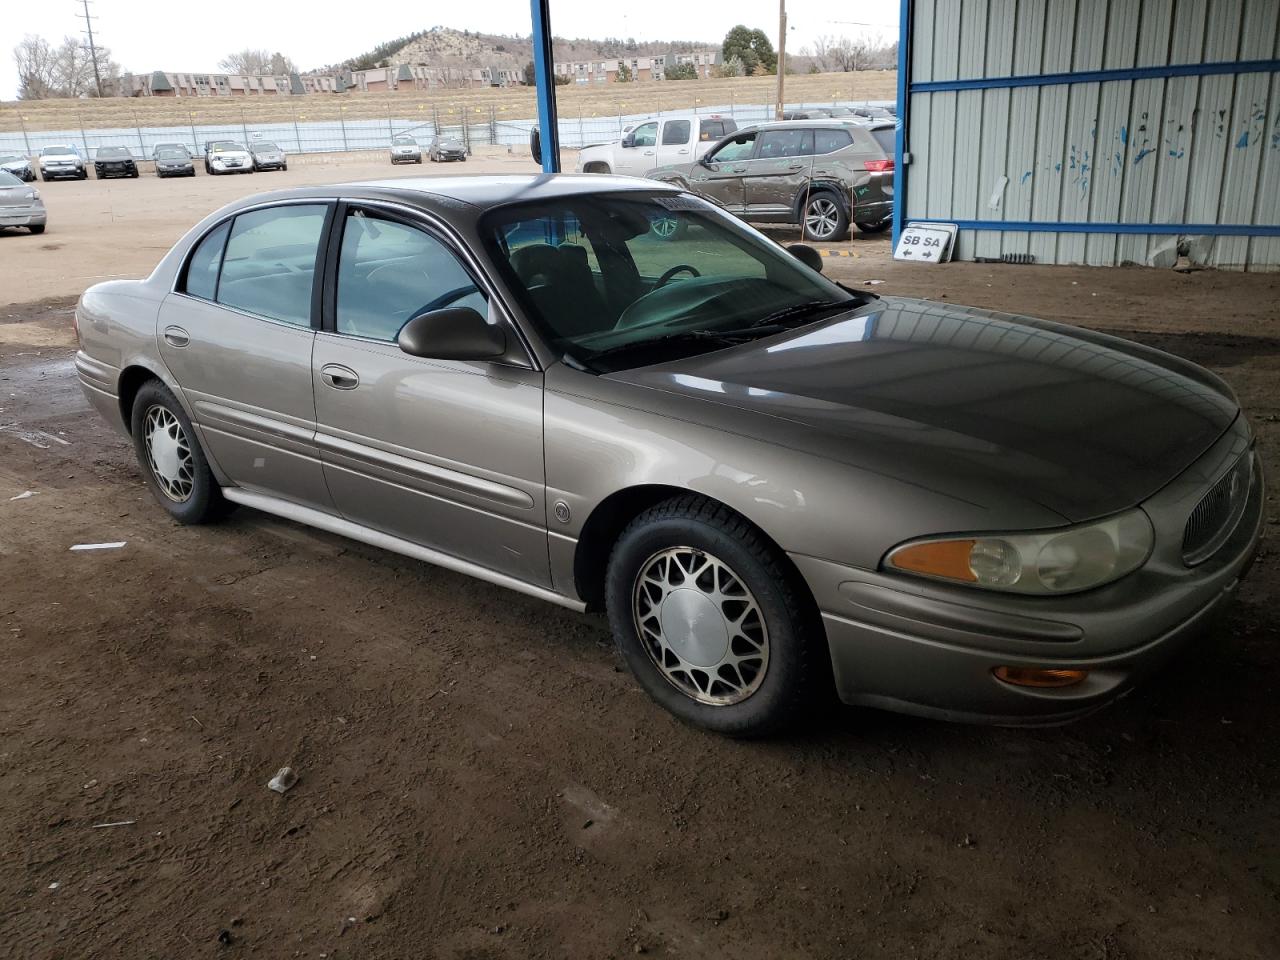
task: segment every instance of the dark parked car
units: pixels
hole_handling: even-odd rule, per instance
[[[451,136],[431,137],[428,146],[428,159],[434,162],[455,161],[464,161],[468,158],[465,144],[460,138]]]
[[[189,152],[184,148],[167,146],[157,149],[155,156],[155,168],[157,176],[162,178],[172,176],[195,176],[194,162]]]
[[[193,155],[186,145],[180,142],[162,142],[154,145],[153,148],[152,159],[156,161],[162,151],[171,150],[178,150],[185,154],[189,157]]]
[[[1220,659],[1238,649],[1208,632],[1250,566],[1267,516],[1265,488],[1252,432],[1228,384],[1211,372],[1162,351],[1092,331],[950,304],[849,290],[822,277],[813,248],[785,250],[711,204],[664,184],[637,178],[545,174],[396,180],[297,189],[242,199],[195,224],[146,279],[97,283],[78,302],[76,370],[88,401],[131,440],[145,484],[177,523],[209,522],[239,503],[575,609],[605,609],[621,655],[647,693],[682,719],[732,735],[765,734],[830,700],[989,723],[1060,722],[1099,709],[1186,646]],[[672,213],[686,223],[670,241],[654,237],[649,224]],[[544,669],[532,651],[512,650],[511,676]],[[457,600],[484,616],[479,590]],[[118,573],[84,573],[101,590]],[[617,688],[584,675],[602,698]]]
[[[660,167],[648,174],[650,178],[679,185],[722,206],[726,210],[753,222],[803,224],[806,239],[828,242],[846,238],[851,221],[864,233],[882,232],[891,222],[893,200],[894,126],[886,123],[858,124],[831,119],[809,122],[781,121],[740,130],[723,139],[696,162]],[[659,235],[678,226],[679,220],[673,217],[653,224]]]
[[[0,169],[12,175],[25,182],[32,182],[36,180],[36,175],[29,158],[19,154],[0,154]]]
[[[287,157],[284,151],[276,144],[272,142],[250,142],[249,149],[253,162],[253,166],[256,171],[273,170],[287,171]]]
[[[125,147],[115,146],[99,147],[94,158],[94,166],[97,179],[105,179],[109,177],[126,177],[137,178],[139,174],[137,165],[129,149]]]

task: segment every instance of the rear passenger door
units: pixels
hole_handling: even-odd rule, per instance
[[[759,134],[756,152],[744,177],[746,216],[787,217],[794,211],[796,199],[805,189],[814,161],[814,132],[812,128],[797,127],[765,130]]]
[[[687,162],[693,159],[690,144],[692,137],[692,122],[688,119],[671,119],[663,122],[659,139],[656,166],[663,166]]]
[[[312,202],[272,206],[243,212],[215,227],[195,246],[176,290],[161,305],[158,327],[160,353],[185,396],[205,451],[234,484],[319,509],[332,510],[315,443],[315,408],[311,385],[311,357],[320,303],[318,278],[323,245],[334,205]]]
[[[335,287],[326,294],[324,330],[317,335],[313,364],[319,444],[327,483],[340,514],[351,521],[533,583],[550,587],[545,516],[541,372],[534,369],[502,311],[452,243],[411,216],[373,206],[350,205],[341,214],[341,238],[329,259]],[[405,354],[395,341],[402,325],[423,311],[445,307],[470,307],[505,325],[520,357],[505,362],[426,359]]]

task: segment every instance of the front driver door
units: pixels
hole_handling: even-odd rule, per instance
[[[339,512],[349,520],[541,586],[550,586],[545,516],[542,423],[542,376],[522,354],[507,362],[433,360],[406,355],[395,342],[401,326],[418,313],[445,306],[470,306],[500,322],[499,311],[445,240],[398,213],[353,205],[343,209],[335,288],[327,298],[324,330],[317,335],[312,367],[318,426],[317,438],[327,482]]]
[[[315,443],[315,411],[311,380],[311,360],[315,333],[311,321],[319,319],[319,298],[314,279],[332,204],[312,203],[282,205],[243,212],[210,231],[194,249],[177,291],[164,300],[158,318],[160,354],[183,392],[205,450],[234,484],[323,510],[332,510]]]
[[[745,196],[743,178],[748,171],[755,145],[755,133],[749,133],[722,143],[699,162],[692,165],[689,177],[690,187],[696,193],[721,206],[731,213],[740,214],[744,211]]]
[[[631,133],[632,145],[628,147],[619,146],[616,155],[616,174],[630,176],[642,177],[657,165],[656,150],[658,123],[654,121],[640,124]]]

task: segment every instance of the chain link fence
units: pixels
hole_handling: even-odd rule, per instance
[[[385,116],[371,115],[370,103],[353,110],[346,105],[302,100],[271,104],[266,112],[259,103],[230,109],[221,104],[216,110],[193,106],[166,110],[165,124],[147,124],[143,118],[154,110],[113,109],[111,126],[102,126],[102,116],[79,110],[59,110],[59,128],[52,130],[46,122],[35,130],[20,106],[0,113],[0,153],[36,157],[46,145],[75,145],[90,162],[100,147],[127,147],[138,160],[151,160],[157,143],[182,143],[197,157],[209,141],[230,140],[243,143],[272,142],[291,155],[388,150],[393,137],[406,134],[422,140],[438,135],[459,137],[469,149],[479,146],[525,147],[536,118],[509,116],[516,108],[496,102],[485,104],[400,104],[387,100]],[[618,100],[614,115],[560,115],[559,124],[561,146],[571,148],[616,140],[637,121],[678,113],[715,114],[732,118],[741,126],[773,119],[774,107],[766,103],[704,104],[695,98],[689,109],[638,113],[625,110],[631,104]],[[885,105],[886,101],[836,100],[787,104],[787,110],[820,110],[830,107]]]

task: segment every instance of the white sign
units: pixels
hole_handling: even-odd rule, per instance
[[[937,263],[944,261],[950,244],[951,236],[948,230],[917,226],[912,226],[903,230],[893,257],[897,260]]]

